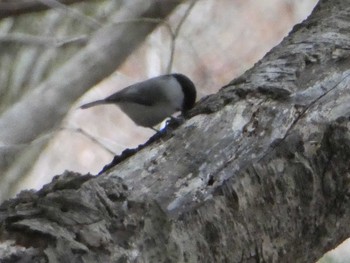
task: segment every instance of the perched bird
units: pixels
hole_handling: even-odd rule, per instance
[[[152,78],[129,86],[115,93],[104,99],[95,101],[83,105],[79,108],[84,109],[103,104],[115,104],[134,121],[137,125],[152,128],[177,111],[184,113],[194,106],[196,98],[196,90],[194,84],[189,78],[182,74],[169,74]]]

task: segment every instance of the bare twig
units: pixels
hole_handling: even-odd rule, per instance
[[[184,22],[187,18],[192,10],[195,4],[196,4],[198,0],[192,0],[187,9],[185,13],[177,26],[174,31],[170,30],[171,40],[171,46],[170,57],[168,65],[166,71],[168,73],[170,73],[173,65],[174,56],[175,52],[176,44],[176,40],[178,36],[182,26]]]
[[[153,18],[144,17],[139,19],[134,19],[119,21],[114,22],[115,25],[119,25],[131,23],[151,23],[160,24],[164,25],[167,29],[169,31],[170,35],[173,35],[173,31],[170,24],[165,20],[163,19]]]
[[[138,19],[127,20],[114,22],[114,24],[119,25],[117,24],[138,23],[153,23],[160,24],[164,25],[168,32],[169,32],[171,39],[170,54],[170,58],[167,66],[166,73],[170,73],[172,68],[175,52],[176,44],[176,40],[183,24],[189,15],[198,0],[192,0],[181,19],[175,29],[174,31],[169,23],[169,22],[163,19],[151,18],[145,17]]]
[[[64,38],[60,39],[47,37],[43,36],[38,36],[26,34],[17,33],[13,33],[8,35],[0,34],[0,44],[11,44],[13,43],[18,44],[33,45],[55,47],[59,47],[71,44],[83,45],[87,43],[88,37],[89,36],[84,35]]]
[[[90,134],[81,128],[67,127],[61,127],[57,129],[52,131],[49,131],[39,136],[34,140],[30,142],[26,143],[22,143],[13,145],[8,145],[0,144],[0,151],[2,151],[5,149],[9,150],[22,149],[26,147],[30,147],[37,144],[50,141],[58,132],[63,131],[68,131],[77,133],[82,135],[90,140],[94,143],[98,145],[106,151],[114,156],[116,153],[111,150],[105,145],[96,137]]]
[[[75,9],[71,8],[57,0],[37,0],[40,2],[44,5],[48,6],[48,7],[63,11],[70,16],[83,22],[93,29],[97,29],[102,26],[100,22],[97,20],[91,17],[87,16],[81,12]]]
[[[50,9],[50,7],[36,0],[28,0],[24,1],[0,1],[0,19],[13,16],[20,16],[18,15],[29,13],[41,11],[45,10]],[[74,3],[92,1],[90,0],[60,0],[60,3],[65,5],[69,5]]]
[[[62,127],[61,130],[66,130],[80,134],[84,136],[90,140],[94,143],[98,145],[113,156],[117,154],[111,150],[99,140],[99,139],[92,135],[87,132],[81,128],[80,128]]]

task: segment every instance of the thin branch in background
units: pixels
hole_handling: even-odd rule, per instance
[[[75,9],[71,8],[64,4],[56,0],[38,0],[38,1],[47,6],[51,8],[63,11],[67,14],[76,19],[78,19],[82,21],[90,27],[94,29],[95,30],[101,27],[102,25],[99,21],[91,17],[90,17]]]
[[[151,23],[160,24],[164,25],[169,32],[169,33],[172,37],[174,34],[170,24],[166,20],[162,19],[152,18],[145,17],[143,18],[138,19],[134,19],[119,21],[115,21],[114,23],[115,25],[119,25],[131,23]]]
[[[49,9],[50,8],[46,5],[41,3],[37,0],[14,1],[11,0],[7,1],[2,1],[0,0],[0,19],[6,18],[8,17],[19,16],[19,15],[28,13],[37,12]],[[69,5],[74,3],[91,1],[93,0],[60,0],[61,4]]]
[[[84,136],[90,140],[94,143],[98,145],[106,151],[112,155],[114,156],[118,153],[116,153],[111,150],[106,146],[98,139],[94,136],[90,134],[81,128],[63,127],[62,126],[61,130],[66,130],[80,134]]]
[[[85,36],[84,35],[80,36],[73,37],[67,38],[69,37],[65,38],[56,40],[55,46],[57,47],[61,47],[73,44],[82,45],[83,45],[87,44],[89,37],[85,35]]]
[[[59,47],[71,44],[84,45],[87,43],[88,38],[86,35],[70,37],[60,39],[47,37],[43,36],[38,36],[26,34],[18,33],[12,33],[14,34],[3,35],[5,34],[0,34],[0,44],[18,44],[33,45],[40,46]]]
[[[30,142],[26,143],[21,143],[14,145],[10,145],[0,144],[0,152],[3,151],[13,151],[19,149],[23,149],[43,142],[47,143],[60,131],[68,131],[77,133],[82,135],[86,137],[93,142],[98,145],[113,156],[117,154],[111,150],[100,141],[99,139],[92,135],[87,132],[81,128],[65,127],[61,127],[56,130],[47,132],[39,136],[34,140]]]
[[[121,21],[115,21],[114,23],[115,25],[119,25],[131,23],[151,23],[160,24],[164,25],[167,29],[169,31],[170,35],[173,35],[173,31],[170,24],[165,20],[164,19],[150,18],[145,17],[143,18],[137,19],[133,19]]]
[[[166,20],[162,19],[149,18],[145,17],[140,19],[126,20],[113,22],[116,24],[139,23],[145,23],[143,22],[152,23],[158,23],[164,25],[167,30],[169,33],[171,38],[170,57],[168,65],[166,71],[166,73],[170,73],[171,71],[174,59],[176,43],[176,40],[183,24],[189,15],[198,0],[192,0],[187,9],[185,13],[179,22],[179,23],[175,29],[176,30],[173,30],[170,24]]]
[[[189,5],[185,13],[177,26],[174,31],[170,30],[171,40],[171,50],[169,62],[166,71],[168,73],[170,73],[172,69],[174,59],[176,44],[176,40],[178,36],[182,26],[184,22],[187,18],[192,10],[195,4],[196,4],[198,0],[193,0]]]
[[[143,22],[159,24],[157,23],[167,23],[166,20],[157,18],[150,18],[144,17],[146,18],[134,19],[119,21],[114,21],[113,24],[118,25],[132,23],[143,23]]]

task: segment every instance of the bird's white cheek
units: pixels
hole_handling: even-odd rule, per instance
[[[164,91],[165,94],[173,108],[174,108],[178,111],[182,109],[183,102],[184,100],[184,96],[181,85],[180,85],[176,79],[172,79],[168,81],[167,86],[167,87]]]

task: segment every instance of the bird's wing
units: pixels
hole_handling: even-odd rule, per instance
[[[157,103],[159,99],[160,94],[157,93],[157,86],[159,86],[159,81],[155,81],[154,79],[150,79],[145,81],[131,85],[118,92],[115,93],[105,99],[106,103],[113,103],[124,102],[135,103],[147,106],[151,106]]]

